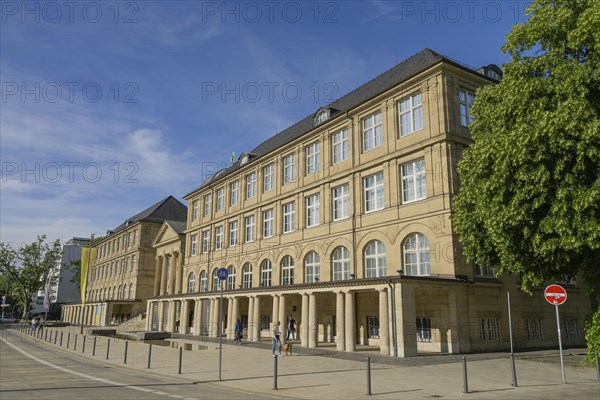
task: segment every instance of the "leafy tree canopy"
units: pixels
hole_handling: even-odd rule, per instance
[[[23,316],[27,318],[32,297],[40,290],[44,288],[45,282],[48,275],[49,271],[57,267],[61,261],[62,253],[62,247],[59,239],[51,243],[46,243],[46,235],[38,236],[37,241],[19,248],[15,248],[6,243],[0,243],[0,274],[5,275],[11,280],[13,289],[16,293],[18,301],[23,307]]]
[[[499,84],[486,87],[477,92],[472,111],[475,120],[470,128],[474,142],[465,152],[458,168],[462,186],[454,207],[453,223],[468,257],[482,265],[498,267],[500,273],[509,272],[518,273],[522,278],[522,288],[527,291],[545,282],[558,280],[564,276],[581,276],[592,291],[600,286],[600,0],[534,0],[528,10],[529,18],[525,23],[516,25],[508,36],[503,51],[510,53],[511,61],[503,66],[504,77]]]

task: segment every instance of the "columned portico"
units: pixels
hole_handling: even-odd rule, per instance
[[[338,351],[345,351],[346,347],[345,338],[345,328],[344,293],[340,291],[336,293],[336,317],[337,319],[336,324],[337,326],[336,347]]]
[[[378,288],[379,296],[379,312],[380,330],[379,328],[380,336],[380,353],[383,355],[394,355],[390,353],[390,326],[389,321],[392,320],[388,305],[388,295],[387,288]]]
[[[309,293],[309,312],[308,319],[309,323],[308,330],[308,347],[313,348],[317,347],[318,337],[317,312],[317,299],[315,293]]]
[[[161,279],[160,290],[160,294],[161,296],[166,294],[167,293],[167,289],[168,267],[168,258],[165,254],[162,258]]]
[[[301,345],[304,347],[308,347],[309,337],[309,325],[310,327],[309,318],[309,295],[306,293],[302,293],[302,322],[300,327],[300,331]]]
[[[254,299],[254,306],[253,310],[254,318],[254,323],[253,332],[251,338],[252,341],[259,341],[260,339],[261,326],[260,315],[260,296],[255,296]]]
[[[355,351],[356,347],[356,325],[355,316],[354,299],[355,293],[352,291],[345,292],[345,351],[350,352]]]

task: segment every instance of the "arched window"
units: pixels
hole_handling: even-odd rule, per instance
[[[294,285],[294,261],[292,257],[288,255],[283,258],[281,262],[281,285]]]
[[[106,300],[107,298],[107,288],[104,288],[104,290],[102,296],[102,300]]]
[[[227,282],[227,290],[233,290],[235,289],[236,275],[236,270],[234,266],[230,265],[227,269],[228,273]]]
[[[243,269],[243,288],[248,289],[248,288],[252,288],[252,264],[248,262],[244,264]]]
[[[346,247],[340,246],[333,251],[332,256],[332,263],[333,281],[344,280],[350,279],[350,255],[349,251]]]
[[[430,271],[429,241],[426,236],[420,233],[414,233],[407,237],[403,245],[404,273],[409,276],[430,276]]]
[[[262,261],[260,269],[261,271],[260,287],[270,287],[272,284],[272,264],[270,260],[266,259]]]
[[[110,288],[108,288],[107,296],[106,299],[109,300],[111,299],[111,295],[112,289]]]
[[[136,257],[134,254],[131,258],[131,270],[134,271],[135,271],[136,267]]]
[[[129,299],[134,299],[133,287],[133,283],[130,283],[129,288]]]
[[[216,291],[215,292],[220,290],[220,281],[217,275],[218,269],[219,268],[215,268],[213,272],[213,282],[212,291]]]
[[[117,299],[117,298],[119,294],[117,290],[118,290],[117,286],[115,285],[113,288],[113,299]]]
[[[207,272],[204,270],[203,270],[200,275],[200,292],[204,292],[208,291],[208,283]]]
[[[386,276],[386,254],[385,245],[381,242],[377,240],[369,242],[365,248],[364,254],[365,264],[365,277],[368,278],[381,277]]]
[[[306,256],[304,260],[304,276],[305,274],[304,282],[309,283],[318,282],[320,279],[320,259],[319,255],[315,252],[311,250]]]
[[[195,283],[196,281],[194,272],[191,272],[188,276],[188,286],[187,293],[194,293],[195,291]]]

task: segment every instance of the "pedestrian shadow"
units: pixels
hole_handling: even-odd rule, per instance
[[[469,390],[469,393],[479,393],[494,392],[505,391],[509,390],[513,390],[516,388],[512,387],[510,387],[506,388],[491,389],[483,390]]]

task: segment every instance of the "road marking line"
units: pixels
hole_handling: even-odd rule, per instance
[[[164,395],[168,395],[168,393],[154,391],[154,390],[138,386],[131,385],[124,383],[114,381],[89,375],[75,371],[62,367],[41,359],[14,345],[4,338],[0,337],[0,341],[1,340],[14,349],[29,358],[40,363],[50,367],[64,372],[82,377],[88,379],[93,380],[107,384],[131,389],[148,393],[152,393]]]

